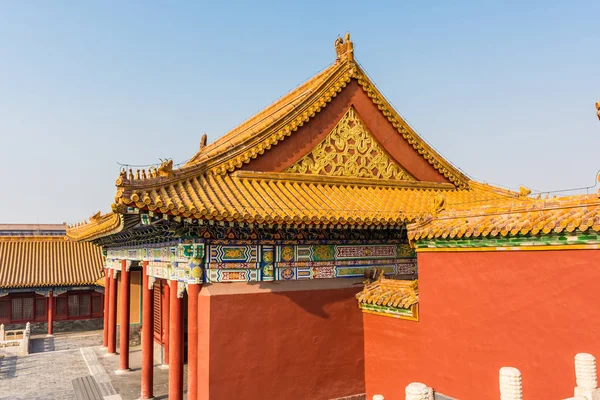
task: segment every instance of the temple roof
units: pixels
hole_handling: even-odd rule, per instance
[[[228,175],[203,175],[184,182],[176,182],[158,190],[136,190],[128,197],[123,196],[121,200],[125,205],[186,217],[211,219],[225,221],[259,223],[382,225],[395,225],[413,221],[428,212],[434,197],[442,193],[448,204],[483,201],[492,198],[515,197],[512,193],[472,182],[469,189],[456,189],[452,184],[413,182],[400,182],[376,179],[337,177],[317,177],[301,174],[279,173],[266,173],[239,171]]]
[[[514,198],[518,194],[472,181],[443,158],[416,133],[393,108],[355,61],[353,44],[347,35],[335,41],[336,59],[334,63],[259,113],[207,146],[204,135],[198,152],[180,168],[174,169],[171,159],[146,171],[122,171],[116,182],[117,190],[111,214],[97,215],[89,223],[68,228],[68,236],[77,240],[89,240],[116,233],[124,229],[120,214],[126,214],[130,208],[191,219],[248,223],[265,223],[327,225],[397,225],[415,221],[452,204],[480,202],[492,199]],[[304,153],[288,156],[302,140]],[[267,159],[272,161],[270,167],[264,167]]]
[[[499,200],[491,200],[471,205],[471,207],[451,207],[441,213],[436,217],[409,226],[409,236],[410,240],[469,238],[474,237],[532,235],[579,231],[585,232],[591,230],[595,232],[600,232],[600,198],[596,194],[547,199],[534,199],[527,197]]]
[[[100,248],[89,243],[78,243],[66,240],[64,236],[0,236],[0,288],[18,288],[60,286],[83,286],[94,285],[103,276],[104,260]]]
[[[468,178],[443,158],[417,134],[391,106],[360,67],[354,60],[352,43],[347,35],[346,40],[338,39],[335,44],[337,57],[334,63],[248,120],[244,122],[209,145],[202,142],[200,150],[181,168],[173,170],[172,163],[165,163],[156,170],[140,172],[139,177],[131,173],[123,173],[116,182],[119,189],[118,195],[131,190],[157,188],[205,174],[222,175],[236,170],[286,139],[328,106],[331,101],[354,79],[398,132],[398,139],[403,138],[435,169],[458,187],[465,187],[468,183]]]

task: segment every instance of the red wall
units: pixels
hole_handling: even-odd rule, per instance
[[[600,250],[567,250],[560,251],[471,252],[467,253],[419,253],[420,323],[365,314],[365,377],[368,397],[380,392],[388,399],[404,399],[404,387],[412,381],[420,381],[446,395],[465,400],[499,399],[498,370],[503,366],[514,366],[522,372],[525,398],[534,399],[564,398],[572,396],[575,380],[573,356],[580,351],[600,356]]]
[[[364,343],[362,314],[359,310],[354,295],[361,289],[358,285],[351,288],[273,292],[208,294],[209,289],[203,288],[199,298],[200,330],[204,335],[204,341],[199,344],[199,357],[209,360],[208,364],[201,362],[199,378],[200,394],[212,400],[247,400],[282,399],[299,400],[303,399],[324,400],[350,395],[364,393]],[[205,332],[211,332],[208,340]]]

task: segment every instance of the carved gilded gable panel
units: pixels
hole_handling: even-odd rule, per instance
[[[403,180],[416,180],[412,176],[392,159],[374,138],[358,115],[352,106],[325,139],[310,152],[284,171],[284,172],[336,176],[392,179]]]

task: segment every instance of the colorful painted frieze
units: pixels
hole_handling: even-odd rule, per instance
[[[251,245],[209,245],[208,258],[208,264],[217,263],[228,263],[251,262],[255,263],[258,262],[259,246],[257,245],[249,246]]]
[[[207,282],[211,283],[224,282],[240,282],[259,281],[259,270],[238,270],[216,269],[210,269],[206,271]]]

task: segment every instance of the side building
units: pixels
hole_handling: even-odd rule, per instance
[[[0,224],[0,324],[4,324],[6,329],[19,329],[30,321],[33,333],[52,333],[58,331],[101,329],[103,325],[104,259],[101,249],[88,243],[78,243],[65,238],[66,224]]]

